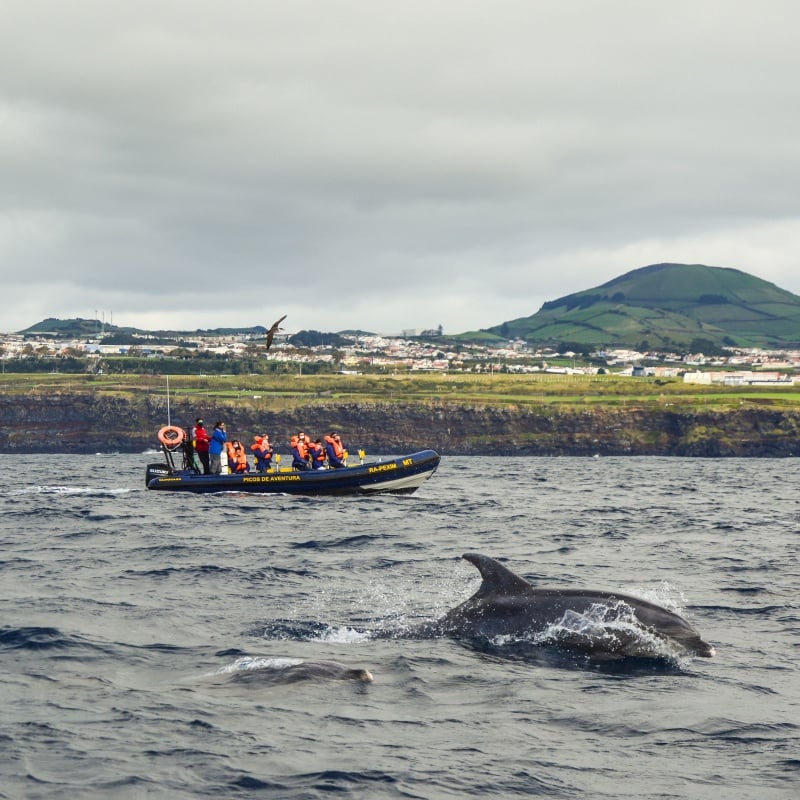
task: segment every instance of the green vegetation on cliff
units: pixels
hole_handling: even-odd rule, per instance
[[[800,390],[793,388],[699,386],[672,379],[550,375],[470,375],[448,374],[273,376],[171,377],[168,396],[165,376],[129,376],[7,375],[0,384],[0,452],[40,452],[54,449],[65,452],[140,451],[155,445],[155,430],[168,421],[186,427],[200,414],[208,423],[223,417],[232,433],[242,439],[266,429],[279,444],[300,426],[319,436],[332,428],[341,429],[352,449],[364,446],[369,452],[396,453],[432,446],[445,454],[519,454],[784,455],[800,454]]]
[[[200,406],[215,403],[237,403],[276,410],[289,411],[312,405],[337,405],[343,403],[427,403],[468,406],[473,405],[534,406],[538,405],[659,408],[674,406],[723,410],[746,403],[800,408],[800,387],[784,385],[774,387],[705,385],[685,383],[680,378],[633,378],[614,375],[514,374],[420,373],[390,375],[290,374],[267,375],[189,376],[140,375],[4,374],[0,383],[0,393],[7,396],[85,394],[133,398],[139,396],[167,398],[168,391],[172,398],[194,398]]]

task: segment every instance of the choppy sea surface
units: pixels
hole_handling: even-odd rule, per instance
[[[800,785],[800,460],[698,460],[655,458],[444,458],[438,472],[414,496],[317,499],[244,495],[184,496],[146,491],[144,466],[156,456],[107,455],[85,456],[2,456],[0,492],[0,798],[185,798],[274,797],[462,798],[469,797],[662,798],[797,798]],[[595,587],[632,592],[680,610],[718,650],[715,658],[654,659],[599,663],[554,648],[401,637],[406,626],[437,617],[469,596],[480,585],[479,573],[459,556],[470,551],[491,555],[534,584]],[[322,660],[371,671],[371,682],[302,669]]]

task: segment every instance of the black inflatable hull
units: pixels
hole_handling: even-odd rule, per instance
[[[292,470],[276,472],[227,475],[202,475],[189,470],[174,470],[164,463],[147,465],[146,486],[151,490],[198,493],[233,492],[294,494],[305,495],[342,495],[388,493],[395,494],[412,494],[434,473],[440,462],[440,455],[432,450],[425,450],[392,459],[336,469],[298,471]]]

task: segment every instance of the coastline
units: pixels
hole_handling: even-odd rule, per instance
[[[315,436],[339,429],[351,453],[360,448],[372,453],[391,454],[431,448],[443,455],[524,456],[581,456],[788,457],[800,455],[800,409],[747,404],[727,409],[583,406],[467,403],[454,399],[411,402],[338,402],[331,400],[279,411],[243,403],[211,401],[198,406],[197,399],[173,398],[169,412],[172,424],[187,428],[199,414],[207,420],[225,419],[232,434],[249,444],[254,433],[267,431],[281,452],[288,452],[288,437],[300,427]],[[85,453],[106,452],[139,453],[158,447],[156,432],[168,419],[164,397],[62,392],[50,395],[0,395],[0,453]]]

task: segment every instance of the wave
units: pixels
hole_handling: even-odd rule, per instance
[[[367,641],[372,638],[371,632],[357,629],[349,626],[333,627],[323,623],[307,621],[279,620],[273,620],[246,631],[246,635],[272,640],[285,641],[309,641],[350,644]]]
[[[166,567],[153,569],[125,570],[123,574],[127,577],[135,578],[146,577],[151,577],[162,578],[174,576],[204,577],[213,576],[221,576],[236,575],[240,573],[239,569],[210,564],[202,564],[183,567]]]
[[[55,650],[90,649],[105,654],[109,652],[108,648],[94,644],[79,636],[66,634],[54,627],[31,627],[7,628],[0,628],[0,650],[25,650],[32,651]]]
[[[325,550],[330,549],[335,550],[344,547],[359,547],[369,545],[383,540],[392,538],[391,534],[381,533],[375,534],[363,534],[344,537],[340,538],[323,539],[313,539],[301,542],[297,542],[292,545],[293,549],[302,550],[308,549],[313,550]]]

